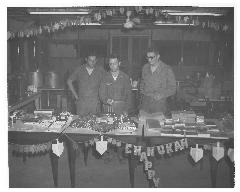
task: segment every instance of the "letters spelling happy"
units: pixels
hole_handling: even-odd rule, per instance
[[[145,151],[142,151],[142,146],[136,146],[131,144],[127,144],[126,142],[125,149],[125,153],[128,154],[135,154],[133,155],[138,156],[140,157],[139,161],[144,163],[144,170],[147,171],[147,177],[149,180],[153,180],[155,187],[158,187],[160,179],[161,178],[157,178],[156,175],[155,170],[153,170],[153,166],[152,162],[148,160],[148,157],[154,157],[155,153],[154,155],[155,147],[156,147],[156,151],[161,155],[164,155],[165,153],[170,154],[170,153],[180,151],[188,148],[188,143],[187,138],[184,138],[184,139],[163,145],[164,144],[157,146],[153,147],[147,147],[146,153]],[[174,145],[174,150],[173,148]]]

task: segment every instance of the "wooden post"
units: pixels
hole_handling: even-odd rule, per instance
[[[7,74],[11,74],[12,70],[11,72],[12,68],[12,67],[11,64],[12,66],[11,59],[11,53],[10,49],[11,51],[10,46],[10,42],[8,39],[7,44]]]
[[[28,40],[25,40],[23,43],[23,52],[24,50],[23,55],[24,59],[23,60],[24,62],[23,63],[25,71],[25,73],[29,71],[29,53]]]

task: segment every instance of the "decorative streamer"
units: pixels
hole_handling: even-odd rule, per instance
[[[179,140],[169,143],[148,147],[144,147],[140,145],[133,145],[125,142],[125,154],[133,155],[139,157],[139,161],[144,164],[144,170],[146,174],[148,180],[153,182],[155,187],[159,187],[160,178],[156,176],[156,171],[154,170],[153,163],[147,158],[155,156],[155,152],[161,155],[174,153],[175,152],[181,151],[188,148],[188,142],[187,137]],[[22,145],[14,144],[14,151],[22,153],[33,153],[31,154],[49,151],[52,148],[53,153],[60,157],[64,149],[63,142],[59,142],[58,137],[55,144],[51,141],[46,143],[33,145]],[[83,142],[85,146],[94,145],[96,142],[96,149],[102,156],[106,151],[109,144],[115,145],[119,148],[123,146],[121,141],[108,137],[104,140],[101,134],[101,139],[95,138],[91,139],[88,141]],[[209,145],[205,145],[202,147],[206,150],[212,150],[212,156],[218,161],[224,157],[224,148],[220,146],[220,142],[217,142],[217,145],[212,147]],[[197,143],[195,147],[190,147],[190,154],[193,159],[196,163],[203,158],[203,149],[198,147]],[[234,149],[229,148],[227,154],[232,162],[234,162]],[[78,143],[71,139],[73,143],[73,147],[76,151]],[[68,135],[67,138],[70,139]]]
[[[32,26],[26,29],[17,32],[9,31],[7,33],[7,39],[11,39],[17,37],[21,38],[26,37],[28,38],[34,36],[40,35],[45,32],[49,33],[54,32],[65,29],[67,27],[83,26],[89,23],[94,22],[102,22],[107,16],[111,17],[121,14],[122,16],[125,12],[125,8],[123,7],[118,8],[114,8],[106,10],[100,10],[97,12],[95,12],[91,15],[82,16],[78,16],[72,19],[70,18],[62,19],[54,23],[49,23],[44,25],[36,26]],[[197,27],[207,28],[211,29],[215,31],[223,32],[227,32],[232,29],[228,24],[222,22],[225,21],[216,21],[218,20],[213,21],[207,20],[207,18],[203,21],[199,21],[199,16],[193,17],[185,16],[182,20],[180,16],[175,16],[175,23],[193,23]],[[147,15],[154,15],[157,21],[163,17],[168,20],[168,15],[166,12],[162,12],[162,10],[158,8],[150,7],[144,8],[140,6],[133,8],[136,12],[136,17],[140,17],[142,9]],[[132,10],[126,10],[126,14],[128,18],[132,15]]]

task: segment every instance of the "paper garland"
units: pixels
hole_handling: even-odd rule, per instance
[[[10,31],[7,32],[7,39],[18,37],[30,37],[40,35],[45,32],[50,33],[59,31],[69,27],[81,26],[86,25],[89,23],[96,23],[103,22],[108,17],[125,14],[128,18],[132,16],[133,10],[129,10],[122,7],[119,8],[113,8],[105,10],[100,10],[92,13],[92,15],[78,16],[74,19],[66,18],[67,19],[62,19],[53,23],[53,22],[49,21],[49,24],[44,25],[40,26],[33,26],[24,30],[16,32]],[[209,20],[210,19],[199,20],[198,16],[194,17],[184,16],[170,16],[160,10],[162,9],[152,7],[143,9],[142,7],[133,7],[137,13],[133,17],[131,21],[127,22],[127,28],[132,24],[141,22],[139,17],[144,13],[139,13],[143,10],[147,16],[152,16],[157,21],[166,22],[174,20],[175,23],[192,23],[196,27],[200,27],[204,29],[206,28],[211,29],[216,31],[227,32],[233,27],[225,23],[219,21]]]
[[[153,157],[156,155],[154,154],[159,154],[161,156],[166,155],[164,154],[170,155],[173,153],[186,149],[189,147],[187,138],[183,138],[185,139],[178,140],[170,143],[158,145],[150,147],[147,147],[139,146],[127,143],[125,143],[125,148],[124,150],[125,154],[132,154],[136,156],[140,156],[140,159],[144,158],[145,154],[144,153],[146,153],[147,158],[148,157]],[[218,142],[216,146],[208,145],[203,145],[203,148],[199,148],[198,144],[196,144],[196,148],[192,147],[190,149],[190,154],[193,159],[196,163],[203,158],[203,149],[206,150],[211,150],[212,152],[213,157],[218,161],[224,157],[224,148],[220,147],[220,143]],[[117,146],[117,147],[121,147],[122,146],[122,142],[118,140],[109,137],[109,138],[106,139],[106,142]],[[99,139],[95,138],[85,142],[85,145],[92,145],[92,147],[97,140]],[[228,153],[230,157],[228,157],[233,159],[233,149],[229,149]],[[143,153],[142,155],[142,151],[147,151]]]
[[[172,153],[176,152],[181,151],[188,148],[188,142],[187,138],[184,138],[170,143],[147,147],[140,146],[127,143],[125,143],[125,154],[137,156],[139,157],[139,161],[144,164],[144,170],[146,174],[148,180],[153,182],[155,187],[158,187],[160,180],[160,178],[156,176],[156,172],[153,168],[153,163],[148,159],[155,156],[155,154],[163,155],[166,154],[170,155]],[[24,145],[14,144],[14,151],[21,153],[30,153],[35,154],[48,151],[52,149],[53,153],[60,157],[64,149],[63,142],[59,142],[56,138],[56,143],[48,142],[43,144],[29,145]],[[193,159],[196,163],[203,158],[203,149],[208,150],[212,150],[212,154],[214,158],[218,161],[224,157],[224,148],[220,147],[220,143],[218,141],[216,146],[212,147],[208,145],[204,145],[203,148],[198,148],[198,144],[196,144],[196,148],[192,147],[190,149],[190,154]],[[101,155],[107,150],[108,142],[118,147],[122,147],[122,142],[118,140],[109,137],[104,142],[102,134],[100,142],[97,137],[92,139],[84,143],[85,146],[94,145],[96,142],[96,149]],[[229,148],[227,154],[231,161],[234,162],[234,149]],[[72,140],[74,149],[78,150],[78,143],[71,139]]]
[[[37,154],[43,152],[43,153],[48,151],[51,150],[51,144],[52,144],[51,142],[47,142],[47,143],[40,144],[30,145],[24,145],[16,144],[12,144],[13,146],[13,151],[20,153],[26,153]]]
[[[171,143],[164,144],[153,146],[155,147],[146,147],[146,155],[151,157],[155,156],[155,152],[160,155],[170,154],[176,152],[181,151],[188,148],[188,143],[187,138],[183,138],[185,139],[178,140]],[[52,142],[47,142],[47,143],[31,145],[27,145],[11,144],[14,146],[13,150],[19,153],[29,153],[36,154],[42,152],[46,152],[52,149],[52,146],[55,146],[55,144],[52,145]],[[212,156],[218,161],[224,157],[224,148],[220,147],[220,143],[217,143],[217,146],[205,145],[203,147],[204,150],[212,150]],[[126,143],[125,146],[125,154],[133,154],[136,156],[141,156],[141,151],[142,153],[143,148],[142,146],[138,146]],[[199,146],[197,145],[196,144],[196,148],[191,147],[190,152],[190,154],[195,162],[197,162],[202,158],[203,154],[202,149],[197,147]],[[108,137],[105,142],[120,147],[122,146],[122,142],[118,140]],[[84,142],[84,145],[87,146],[91,145],[92,146],[100,140],[98,138],[94,138],[86,142]],[[234,161],[234,149],[230,148],[229,147],[227,154],[232,162]],[[60,143],[57,139],[57,143],[59,150],[60,151],[58,152],[63,151],[64,147],[59,145],[61,145],[64,143]],[[77,142],[73,142],[73,147],[76,151],[78,149],[78,145]],[[53,147],[54,149],[55,151],[55,147]],[[59,153],[57,152],[57,154],[61,154]],[[103,144],[106,145],[107,147],[107,144]]]

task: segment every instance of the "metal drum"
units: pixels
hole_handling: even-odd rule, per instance
[[[45,87],[48,88],[62,88],[62,86],[61,79],[57,73],[53,72],[46,72],[45,75],[45,79],[44,77],[45,83]]]
[[[34,85],[36,87],[42,87],[43,85],[43,77],[41,72],[37,71],[35,72],[30,72],[28,76],[28,84],[30,85]]]

